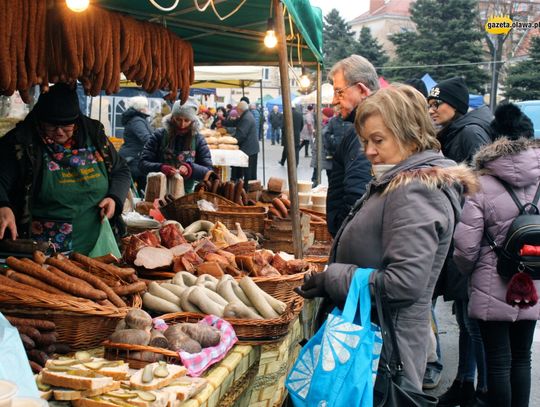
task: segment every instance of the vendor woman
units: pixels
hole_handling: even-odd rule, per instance
[[[105,134],[103,125],[98,121],[88,118],[81,113],[76,91],[66,84],[60,83],[50,87],[49,91],[40,95],[38,102],[26,118],[0,140],[0,239],[21,237],[50,242],[60,251],[74,250],[87,255],[92,250],[98,238],[103,217],[110,219],[120,215],[130,186],[130,172],[125,160],[119,156]]]
[[[185,192],[192,192],[196,180],[202,180],[207,172],[212,171],[212,161],[210,151],[204,138],[199,132],[199,122],[197,117],[198,105],[191,97],[182,105],[178,100],[174,104],[170,115],[164,118],[165,127],[156,130],[147,142],[142,152],[138,168],[145,174],[152,172],[163,172],[168,178],[178,173],[183,177]]]

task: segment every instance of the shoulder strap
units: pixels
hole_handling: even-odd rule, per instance
[[[505,181],[497,177],[496,177],[501,183],[507,191],[515,203],[519,210],[520,214],[524,213],[527,207],[532,205],[536,210],[538,212],[537,208],[538,202],[540,198],[540,183],[539,183],[533,199],[529,204],[524,205],[520,202],[515,193],[509,184]]]
[[[386,295],[384,283],[384,272],[376,271],[375,278],[375,285],[374,285],[376,308],[382,335],[384,340],[390,342],[392,349],[390,362],[394,362],[393,370],[389,370],[393,376],[403,374],[403,365],[400,354],[394,325],[392,319],[390,309],[386,300]],[[389,365],[387,369],[391,369]]]
[[[515,193],[509,184],[505,181],[497,177],[496,177],[499,181],[504,187],[509,194],[521,213],[524,211],[524,207],[522,203],[520,202]]]

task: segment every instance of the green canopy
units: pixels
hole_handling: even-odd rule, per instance
[[[94,4],[107,9],[127,14],[135,18],[162,24],[193,46],[196,65],[239,65],[248,63],[252,65],[275,65],[279,62],[276,49],[267,49],[262,42],[267,29],[267,21],[271,14],[271,0],[247,0],[242,5],[242,0],[213,0],[216,13],[210,4],[204,12],[198,11],[192,0],[180,0],[178,6],[172,11],[165,12],[158,9],[149,0],[96,0]],[[289,18],[285,22],[288,38],[288,47],[289,63],[298,66],[301,61],[306,65],[312,65],[318,62],[322,64],[322,13],[320,9],[310,5],[309,0],[281,0],[288,12],[286,16],[292,18],[293,31],[291,36]],[[169,7],[175,0],[155,0],[161,7]],[[222,21],[217,14],[223,17],[234,11],[238,6],[239,8],[234,14]],[[209,0],[196,0],[201,8]],[[300,39],[300,56],[298,52],[298,38]]]

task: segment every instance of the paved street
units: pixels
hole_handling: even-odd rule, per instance
[[[439,325],[443,354],[444,369],[441,384],[435,389],[431,393],[435,395],[440,395],[450,386],[455,376],[457,370],[458,354],[458,333],[457,324],[454,317],[451,312],[451,303],[447,303],[440,299],[437,304],[437,314],[439,321]],[[530,407],[540,407],[540,386],[534,385],[540,382],[540,324],[538,324],[536,330],[532,352],[532,382]],[[278,160],[281,158],[282,146],[272,146],[269,141],[265,141],[265,150],[266,166],[265,170],[266,182],[270,176],[275,176],[283,178],[287,181],[287,168],[279,165]],[[303,149],[300,156],[300,162],[298,168],[298,180],[311,180],[312,170],[310,166],[311,158],[305,158]],[[262,152],[259,156],[258,178],[262,180]],[[329,185],[324,172],[323,173],[322,180],[324,185]]]

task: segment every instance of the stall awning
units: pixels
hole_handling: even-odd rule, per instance
[[[258,66],[223,66],[219,67],[201,66],[197,66],[195,69],[195,80],[193,86],[201,88],[209,87],[216,88],[224,88],[247,87],[251,86],[256,83],[259,83],[262,79],[262,67]]]
[[[271,1],[265,0],[232,1],[214,0],[215,10],[222,17],[227,15],[241,5],[237,12],[222,21],[209,6],[204,12],[199,12],[192,1],[180,1],[175,10],[167,12],[160,11],[148,1],[118,0],[97,0],[94,4],[111,10],[125,13],[139,19],[163,24],[169,29],[193,45],[196,65],[239,65],[247,63],[259,65],[276,65],[278,60],[276,50],[267,49],[262,43],[267,27],[267,20],[270,16]],[[298,65],[300,59],[306,64],[322,62],[322,13],[320,9],[310,5],[309,0],[281,0],[293,22],[293,34],[299,33],[301,37],[301,53],[297,52],[297,40],[292,38],[288,41],[293,65]],[[173,2],[160,0],[159,2],[164,8]],[[287,34],[290,34],[290,25],[286,20]]]

